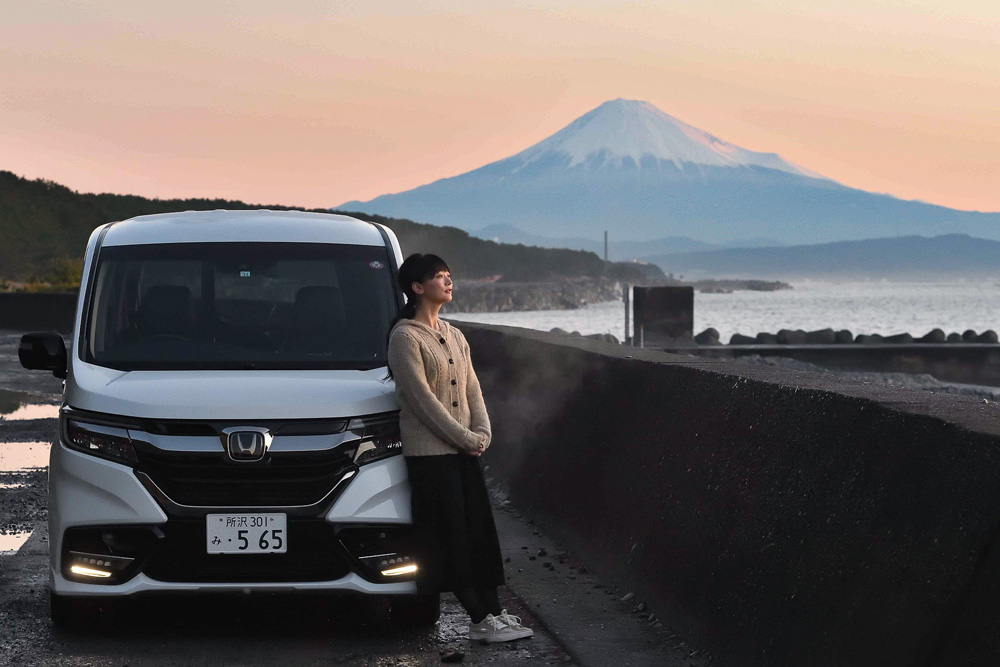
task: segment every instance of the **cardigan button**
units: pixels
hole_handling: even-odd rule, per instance
[[[454,364],[454,360],[450,358],[449,360],[449,364]]]
[[[455,385],[457,384],[457,380],[453,379],[451,381],[451,385]]]
[[[457,401],[453,401],[452,405],[454,406],[452,407],[458,407],[459,403]]]
[[[443,344],[446,342],[444,338],[443,337],[439,339],[439,342]]]

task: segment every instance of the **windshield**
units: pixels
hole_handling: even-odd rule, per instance
[[[84,330],[84,358],[88,362],[121,370],[165,369],[367,369],[386,365],[387,330],[398,309],[386,248],[373,246],[291,243],[197,243],[114,246],[102,248]]]

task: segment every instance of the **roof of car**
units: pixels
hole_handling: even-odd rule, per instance
[[[254,210],[215,210],[211,211],[190,211],[140,216],[115,223],[108,229],[103,246],[170,243],[219,242],[305,242],[384,246],[384,241],[379,232],[372,224],[342,215],[296,211]]]

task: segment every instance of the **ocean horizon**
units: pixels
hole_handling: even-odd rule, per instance
[[[875,334],[888,335],[907,333],[919,337],[936,328],[949,332],[1000,330],[1000,280],[955,279],[941,282],[862,281],[831,281],[803,280],[791,282],[792,289],[770,292],[740,291],[724,294],[694,292],[694,334],[711,327],[719,331],[721,341],[727,343],[734,333],[754,336],[761,331],[775,333],[781,329],[848,329],[854,334]],[[621,339],[625,339],[625,312],[623,300],[588,305],[579,309],[483,313],[449,312],[442,316],[455,320],[514,326],[547,331],[555,327],[584,334],[610,333]]]

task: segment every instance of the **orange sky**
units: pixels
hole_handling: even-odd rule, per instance
[[[104,191],[164,197],[218,196],[255,202],[321,207],[403,190],[504,158],[542,139],[603,101],[619,97],[647,100],[673,116],[746,148],[771,152],[850,186],[966,209],[1000,211],[1000,9],[996,0],[822,2],[739,0],[692,2],[410,0],[357,2],[236,0],[159,3],[35,0],[6,7],[0,17],[0,169],[58,181],[80,191]]]

